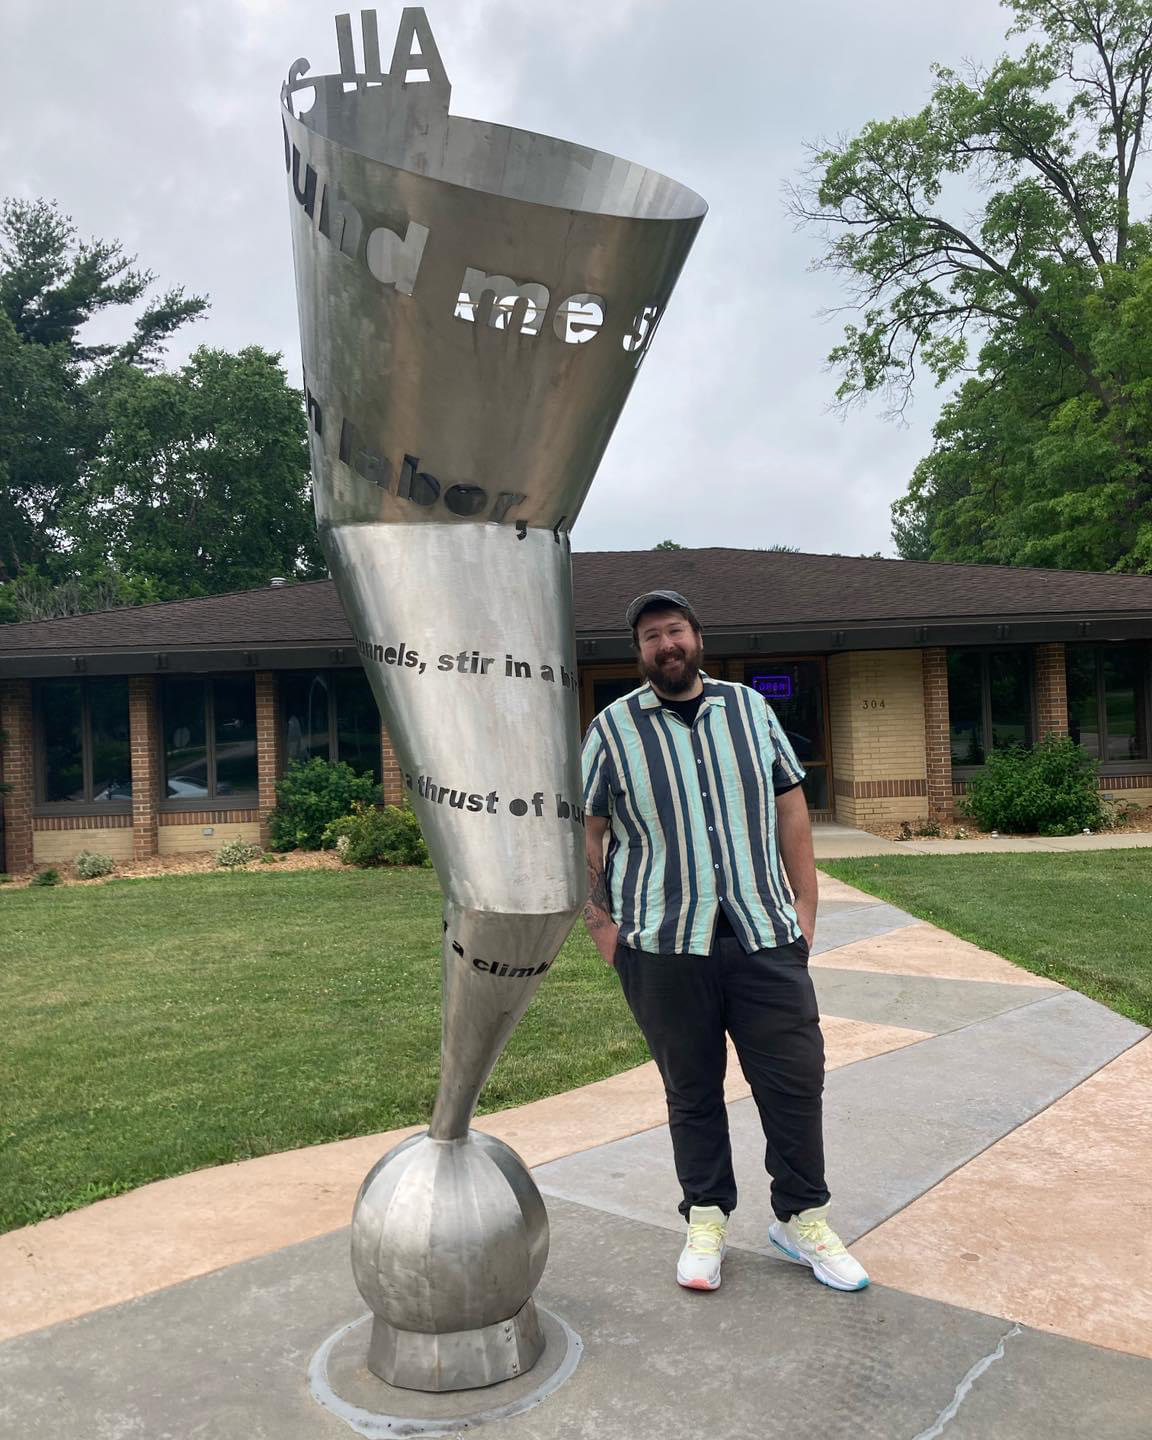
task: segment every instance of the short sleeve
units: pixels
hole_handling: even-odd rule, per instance
[[[770,728],[774,752],[772,771],[774,794],[780,795],[792,790],[802,782],[806,773],[796,756],[787,735],[770,706],[765,705]]]
[[[600,727],[594,721],[586,734],[582,753],[583,791],[585,814],[608,819],[612,815],[610,757]]]

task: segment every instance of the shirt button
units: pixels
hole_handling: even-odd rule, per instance
[[[709,833],[713,832],[714,827],[710,826],[708,826]]]
[[[718,863],[714,865],[715,870],[716,869],[720,869],[720,865]]]

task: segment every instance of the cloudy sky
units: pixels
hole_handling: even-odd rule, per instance
[[[453,89],[453,111],[573,139],[662,170],[702,193],[711,208],[572,538],[578,550],[646,548],[667,537],[690,545],[794,545],[808,551],[891,554],[889,508],[927,447],[940,397],[925,387],[904,429],[881,418],[877,407],[842,418],[828,410],[835,382],[823,365],[839,326],[821,312],[844,301],[834,276],[808,273],[818,241],[793,229],[781,192],[803,163],[804,142],[922,106],[929,91],[931,62],[991,58],[1003,49],[1009,15],[993,0],[825,0],[819,5],[746,0],[428,0],[426,7]],[[254,342],[281,352],[296,384],[299,359],[278,109],[279,86],[290,62],[305,55],[320,74],[337,69],[333,4],[319,0],[0,0],[6,69],[6,118],[0,130],[0,191],[56,199],[86,235],[120,238],[161,281],[210,295],[213,311],[170,351],[175,362],[199,342],[231,348]],[[381,48],[387,56],[402,6],[380,4]]]

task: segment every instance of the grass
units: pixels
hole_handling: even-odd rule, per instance
[[[0,893],[0,1231],[23,1225],[166,1176],[272,1152],[428,1121],[439,1072],[440,894],[432,871],[346,871],[196,875]],[[648,1057],[614,980],[579,927],[546,978],[482,1095],[480,1109],[487,1112],[566,1090],[641,1063]]]
[[[1152,1026],[1152,851],[1135,849],[1097,852],[979,854],[955,856],[885,856],[821,862],[822,870],[1047,978],[1055,979],[1145,1025]]]

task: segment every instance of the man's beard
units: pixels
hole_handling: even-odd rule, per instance
[[[697,644],[690,649],[682,645],[668,646],[657,655],[653,664],[640,663],[641,674],[650,682],[657,691],[671,697],[682,695],[693,689],[699,675],[703,647]],[[676,664],[674,660],[681,660],[681,664]]]

